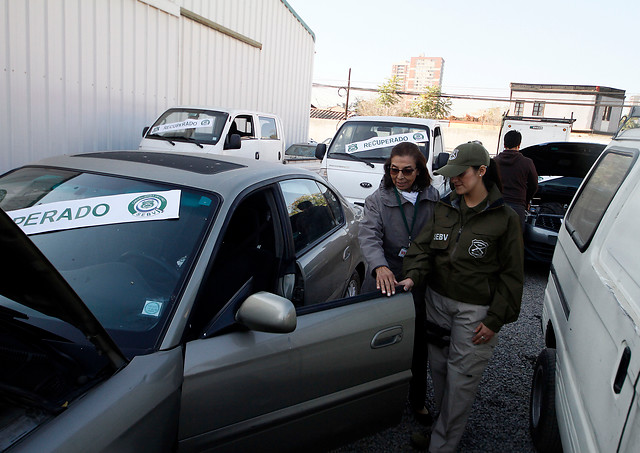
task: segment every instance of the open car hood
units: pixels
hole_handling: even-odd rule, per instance
[[[530,146],[519,150],[523,155],[533,160],[536,169],[539,176],[563,176],[584,178],[606,146],[605,144],[586,142],[550,142]]]
[[[101,353],[105,354],[116,369],[121,368],[127,361],[124,355],[97,319],[57,270],[15,223],[0,208],[0,248],[3,252],[0,261],[0,294],[10,299],[49,316],[54,317],[69,323],[82,331]]]

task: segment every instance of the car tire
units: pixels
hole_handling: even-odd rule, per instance
[[[551,348],[544,348],[537,358],[534,370],[530,399],[530,432],[536,450],[540,452],[562,452],[562,448],[556,414],[555,397],[556,349]]]
[[[356,271],[354,271],[349,280],[345,289],[343,296],[344,298],[356,296],[360,294],[361,284],[361,279],[359,273]]]

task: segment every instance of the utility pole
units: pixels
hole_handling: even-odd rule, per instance
[[[348,118],[349,99],[350,83],[351,72],[351,68],[349,68],[348,77],[348,82],[346,98],[345,115],[345,120],[349,119]]]

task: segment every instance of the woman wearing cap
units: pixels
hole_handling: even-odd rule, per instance
[[[503,325],[518,320],[524,280],[522,235],[520,231],[518,215],[503,202],[497,164],[491,160],[485,148],[476,141],[459,145],[451,154],[447,164],[436,172],[450,178],[455,192],[438,202],[432,222],[428,223],[409,248],[403,264],[405,279],[399,282],[406,290],[427,281],[427,319],[449,334],[449,343],[444,347],[431,343],[428,347],[436,407],[440,412],[431,433],[413,433],[412,442],[418,448],[429,448],[429,452],[454,452],[463,434],[480,379],[497,343],[497,334]]]
[[[402,260],[413,239],[432,216],[435,204],[439,198],[438,192],[430,185],[431,179],[427,169],[425,157],[414,143],[404,142],[395,146],[384,166],[385,173],[379,188],[365,200],[364,218],[359,227],[359,239],[362,251],[367,263],[367,270],[362,288],[363,292],[379,290],[391,297],[395,292],[395,288],[402,273]],[[431,416],[425,406],[427,371],[427,359],[426,340],[414,341],[413,362],[412,366],[413,376],[410,387],[409,399],[417,420],[424,424],[430,424],[432,420]],[[416,308],[416,340],[425,336],[425,312],[424,287],[416,287],[414,291],[414,301]]]

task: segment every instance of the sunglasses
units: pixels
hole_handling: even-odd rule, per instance
[[[398,172],[402,172],[404,176],[410,176],[417,170],[414,168],[408,167],[401,169],[400,169],[396,167],[390,167],[390,174],[392,175],[396,175],[400,173]]]

